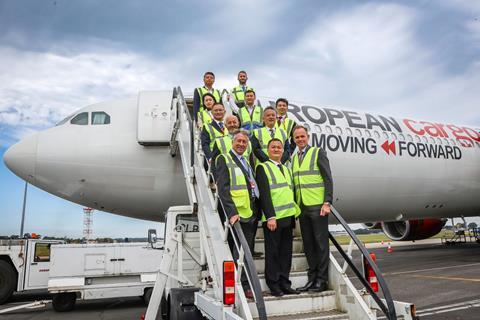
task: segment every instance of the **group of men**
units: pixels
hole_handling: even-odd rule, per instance
[[[232,108],[234,113],[225,117],[225,108],[221,101],[220,91],[213,88],[215,77],[212,72],[205,72],[204,77],[204,86],[196,89],[194,95],[194,119],[202,129],[201,138],[202,148],[215,176],[217,190],[222,208],[229,220],[230,224],[240,223],[251,252],[253,252],[258,221],[261,220],[265,239],[265,279],[272,295],[297,294],[304,291],[320,292],[327,289],[329,252],[328,231],[328,217],[333,196],[333,183],[328,159],[325,150],[309,146],[309,134],[307,128],[288,118],[288,100],[283,98],[276,99],[275,107],[269,106],[265,108],[255,104],[256,98],[255,91],[246,84],[248,79],[246,71],[239,71],[238,76],[239,85],[231,90],[228,98],[237,108]],[[309,267],[307,283],[303,287],[292,289],[289,277],[292,260],[293,232],[297,218],[300,222],[304,249]],[[253,294],[245,277],[241,277],[246,297],[251,298]]]

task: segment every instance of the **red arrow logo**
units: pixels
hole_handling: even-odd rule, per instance
[[[396,148],[395,141],[392,141],[390,144],[388,140],[386,140],[381,146],[387,154],[390,154],[391,151],[395,156],[396,154]]]

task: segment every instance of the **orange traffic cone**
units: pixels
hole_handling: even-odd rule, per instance
[[[388,244],[387,253],[392,253],[393,252],[393,248],[391,246],[390,241]]]

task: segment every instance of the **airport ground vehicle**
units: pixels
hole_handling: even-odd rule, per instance
[[[30,239],[2,240],[0,247],[0,281],[2,285],[0,289],[0,302],[5,302],[14,291],[21,292],[33,290],[47,290],[54,295],[52,299],[53,308],[57,311],[69,311],[73,308],[77,299],[85,300],[120,297],[141,296],[148,302],[161,258],[162,250],[147,243],[66,244],[60,241]]]
[[[0,242],[0,304],[6,302],[14,292],[20,292],[36,290],[47,290],[47,286],[50,266],[50,261],[51,245],[64,243],[62,241],[54,240],[24,239],[2,239]]]

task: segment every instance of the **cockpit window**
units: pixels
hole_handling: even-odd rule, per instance
[[[74,117],[70,122],[71,124],[80,125],[88,125],[88,112],[82,112]]]
[[[92,125],[99,125],[110,124],[110,116],[106,113],[102,111],[103,112],[92,112],[92,119],[91,121]]]

